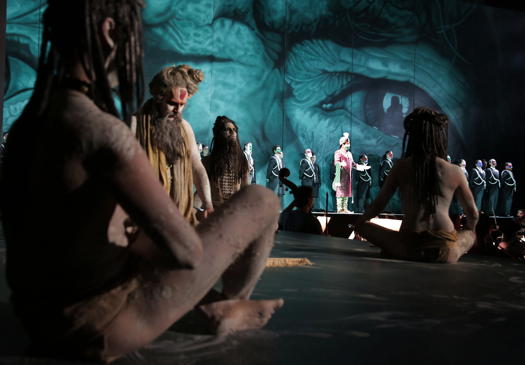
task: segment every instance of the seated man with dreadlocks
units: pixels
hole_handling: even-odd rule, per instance
[[[271,249],[278,216],[279,202],[271,191],[257,186],[248,187],[226,202],[221,212],[213,213],[195,230],[183,217],[159,181],[146,154],[129,129],[118,117],[111,90],[118,85],[124,118],[129,122],[131,111],[139,105],[141,92],[142,58],[141,29],[141,0],[49,0],[43,19],[43,38],[36,83],[31,99],[9,133],[1,172],[0,202],[7,248],[6,272],[14,309],[33,342],[33,353],[55,357],[84,358],[109,361],[148,344],[193,308],[204,320],[203,326],[219,333],[261,327],[283,303],[281,299],[253,301],[249,299],[262,272]],[[128,236],[125,223],[129,217],[138,224],[138,235]],[[211,291],[215,284],[222,277],[222,292]]]
[[[474,229],[478,220],[478,213],[464,173],[458,166],[448,163],[446,159],[448,139],[448,119],[445,115],[424,107],[419,107],[406,117],[404,122],[405,134],[403,144],[404,156],[394,166],[375,201],[371,204],[355,226],[356,231],[371,243],[383,249],[384,253],[400,259],[435,262],[454,263],[473,246],[475,239]],[[399,233],[369,222],[370,219],[378,215],[399,187],[403,210],[405,214]],[[464,231],[456,232],[448,213],[454,193],[456,195],[465,211],[468,220]]]
[[[249,185],[251,177],[249,173],[248,163],[240,144],[238,136],[238,128],[235,122],[225,116],[217,117],[213,127],[213,138],[209,155],[202,159],[210,180],[212,200],[214,208],[220,206],[243,187]]]

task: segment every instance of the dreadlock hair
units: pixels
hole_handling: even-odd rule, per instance
[[[445,114],[438,112],[426,107],[419,107],[415,109],[405,118],[404,123],[405,132],[403,140],[403,157],[411,157],[413,170],[415,175],[415,184],[413,192],[416,201],[422,201],[426,216],[436,213],[437,198],[440,194],[436,165],[435,161],[436,157],[446,159],[448,143],[448,118]]]
[[[165,67],[158,73],[154,76],[149,85],[150,94],[156,97],[164,97],[170,94],[171,90],[176,87],[183,87],[187,89],[189,97],[193,96],[198,90],[199,83],[203,81],[204,77],[204,73],[200,69],[195,69],[187,65],[181,65],[177,66],[171,66]]]
[[[113,98],[105,63],[105,56],[109,50],[105,49],[100,32],[101,26],[105,18],[110,17],[115,21],[116,30],[112,35],[116,47],[114,65],[117,71],[119,86],[118,93],[121,99],[123,119],[129,122],[132,112],[140,106],[143,95],[142,48],[142,33],[141,10],[143,6],[143,0],[48,0],[48,5],[43,16],[43,31],[36,82],[32,96],[22,114],[21,119],[29,118],[37,120],[46,110],[54,87],[59,86],[67,76],[67,70],[77,60],[81,60],[84,70],[92,82],[88,94],[100,109],[119,117]]]
[[[214,122],[213,131],[213,138],[211,144],[209,157],[211,169],[210,179],[214,181],[218,181],[218,178],[224,176],[228,171],[232,171],[235,175],[237,181],[241,181],[242,179],[248,171],[248,163],[241,147],[238,135],[238,127],[234,121],[225,116],[218,116]],[[234,144],[222,137],[221,134],[227,123],[232,123],[237,133],[236,140]]]

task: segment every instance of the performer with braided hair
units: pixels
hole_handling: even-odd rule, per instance
[[[193,130],[190,124],[182,118],[182,113],[188,101],[198,90],[198,84],[205,78],[201,70],[194,69],[187,65],[165,67],[154,76],[149,85],[151,97],[134,115],[131,128],[135,133],[139,142],[145,150],[156,174],[167,192],[172,198],[185,218],[194,226],[197,222],[194,208],[193,191],[195,185],[198,196],[202,202],[203,218],[213,211],[209,181],[199,153]]]
[[[448,140],[448,119],[446,115],[424,107],[418,107],[404,119],[405,134],[403,141],[403,156],[394,166],[377,197],[355,225],[355,230],[371,243],[380,247],[386,254],[402,259],[435,262],[455,262],[473,246],[475,239],[475,228],[478,218],[478,212],[463,172],[458,166],[448,163],[446,159]],[[387,229],[368,221],[378,215],[399,187],[403,210],[405,215],[399,232]],[[456,232],[448,213],[453,195],[456,193],[467,216],[467,223],[464,231]]]
[[[159,181],[158,171],[152,169],[149,158],[128,127],[132,113],[141,104],[142,52],[141,30],[142,0],[48,0],[43,17],[43,35],[35,89],[21,116],[10,129],[0,176],[0,206],[7,250],[6,272],[13,308],[30,338],[32,355],[68,359],[108,362],[147,345],[193,309],[204,319],[201,329],[220,334],[264,326],[274,311],[283,304],[282,300],[249,300],[265,265],[273,243],[279,208],[278,199],[266,188],[249,186],[226,202],[221,210],[213,213],[195,229],[188,223]],[[169,123],[180,118],[180,107],[191,89],[180,86],[162,95]],[[125,122],[119,119],[112,92],[117,86]],[[182,159],[176,141],[166,152],[173,162]],[[129,218],[138,225],[138,232],[132,234],[125,228]],[[212,289],[220,278],[223,285],[220,293]],[[162,139],[150,146],[164,145]],[[198,148],[185,143],[186,150]]]
[[[204,157],[202,161],[208,174],[210,181],[213,206],[216,207],[220,206],[243,187],[249,185],[251,180],[248,163],[239,141],[237,124],[232,120],[225,116],[220,116],[216,118],[213,128],[213,137],[209,155]]]

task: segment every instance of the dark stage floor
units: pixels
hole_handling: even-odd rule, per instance
[[[456,265],[423,264],[382,258],[377,249],[358,241],[280,232],[271,257],[307,257],[315,266],[267,269],[255,293],[255,298],[283,297],[286,303],[264,330],[244,332],[225,338],[184,335],[169,331],[147,348],[120,360],[115,364],[255,364],[404,364],[408,363],[435,364],[485,364],[522,362],[525,336],[525,266],[503,258],[471,256]],[[52,364],[49,360],[30,359],[19,355],[26,339],[16,325],[9,308],[2,260],[0,283],[1,332],[0,364]]]

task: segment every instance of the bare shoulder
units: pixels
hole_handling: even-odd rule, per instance
[[[185,130],[185,131],[188,135],[189,136],[194,136],[194,134],[193,129],[191,125],[187,120],[183,119],[182,120],[182,125]]]
[[[436,158],[436,163],[438,170],[441,174],[443,176],[447,178],[450,178],[463,176],[463,173],[460,167],[445,160],[441,158]]]
[[[65,129],[72,138],[78,142],[79,153],[90,154],[100,151],[117,153],[126,156],[130,156],[137,146],[137,142],[130,129],[123,121],[110,114],[103,111],[94,104],[93,101],[81,93],[68,93],[66,106],[61,119]]]

